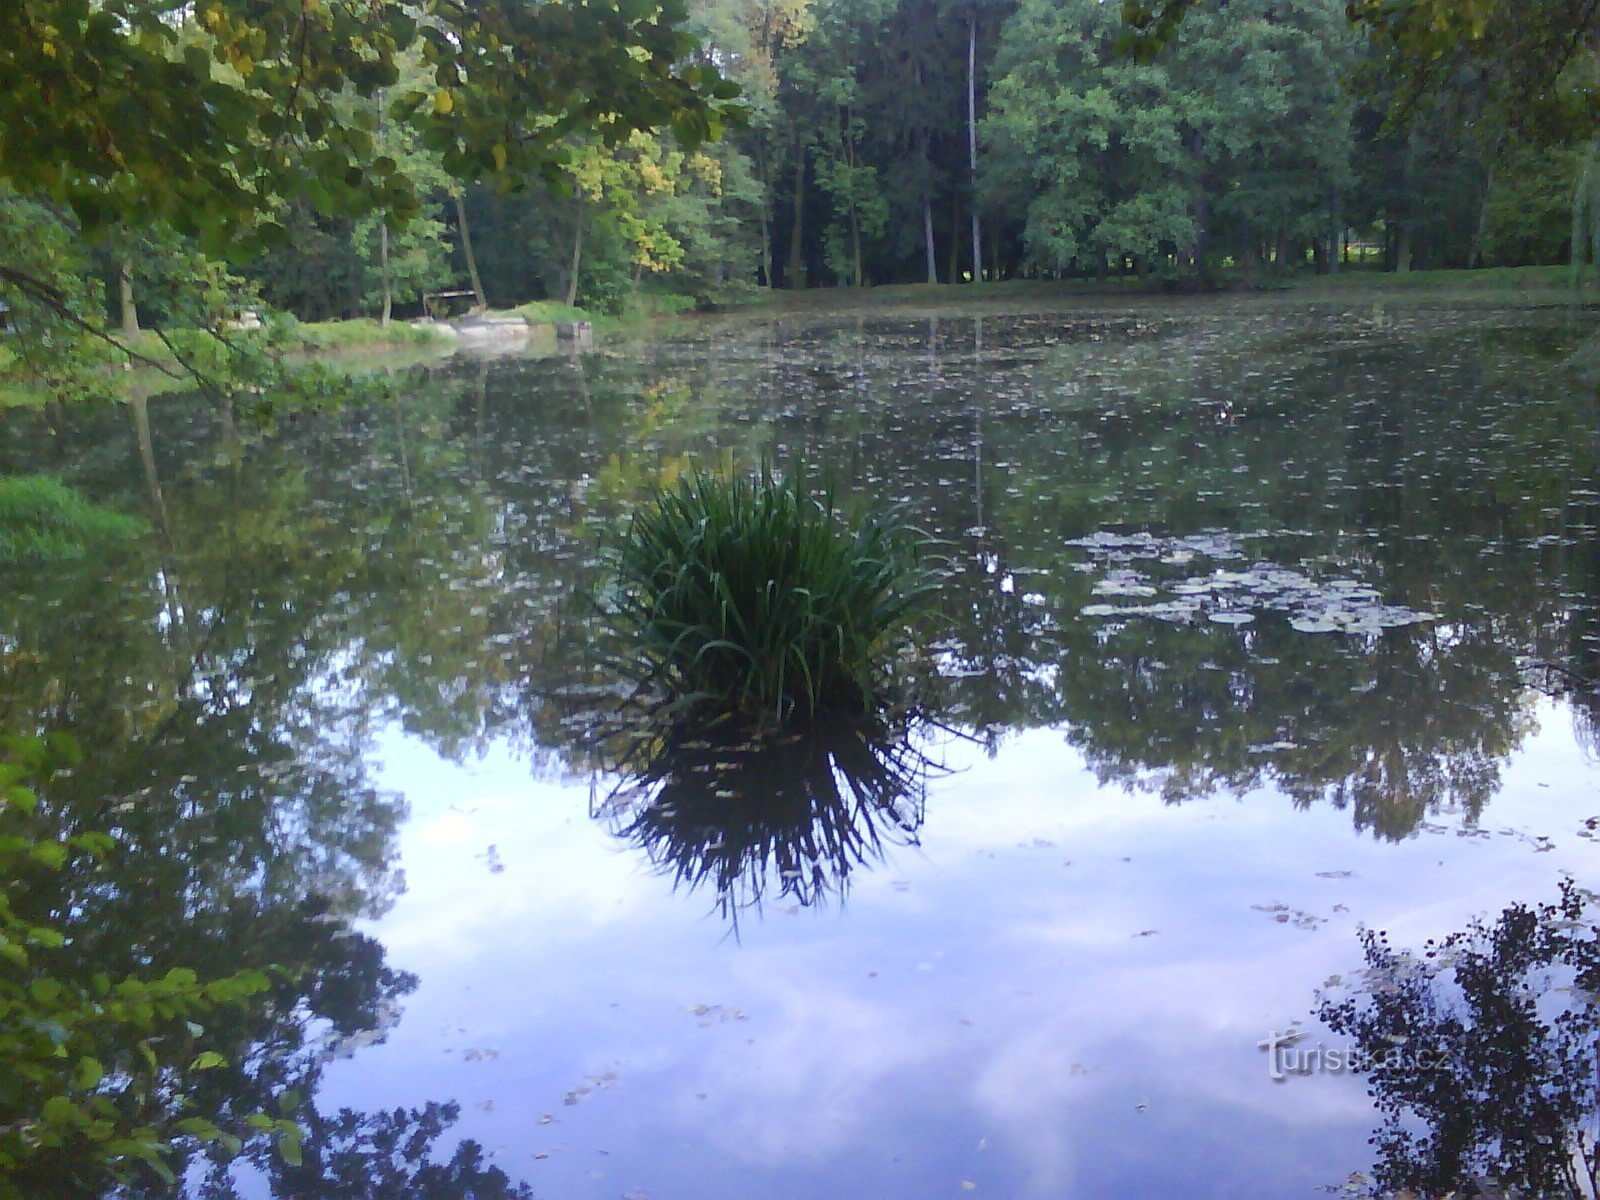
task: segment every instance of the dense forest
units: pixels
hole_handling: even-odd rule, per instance
[[[190,311],[262,304],[306,320],[420,314],[423,294],[456,288],[495,308],[541,299],[616,312],[641,292],[668,292],[706,304],[758,289],[1130,276],[1185,288],[1356,264],[1393,270],[1553,263],[1589,257],[1593,122],[1586,117],[1592,63],[1585,38],[1559,39],[1593,21],[1559,2],[1499,12],[1505,30],[1479,28],[1440,51],[1340,0],[1229,0],[1195,6],[1157,42],[1132,39],[1124,6],[1093,0],[693,0],[682,28],[696,40],[690,58],[738,85],[741,94],[720,140],[683,139],[636,121],[609,131],[604,116],[566,131],[550,118],[550,153],[521,178],[502,170],[476,184],[389,107],[427,68],[420,57],[400,58],[396,86],[335,99],[330,119],[372,131],[370,159],[419,201],[411,210],[344,207],[311,190],[284,200],[278,218],[288,236],[277,247],[224,264],[158,218],[81,240],[72,210],[13,187],[0,200],[4,240],[76,278],[120,328],[197,322]],[[324,147],[304,137],[295,148],[313,172]]]

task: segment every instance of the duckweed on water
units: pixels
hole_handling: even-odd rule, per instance
[[[1244,552],[1232,535],[1211,531],[1180,538],[1163,538],[1148,533],[1120,534],[1103,531],[1067,543],[1085,549],[1091,557],[1084,567],[1102,574],[1092,588],[1094,596],[1151,601],[1133,604],[1094,603],[1080,610],[1085,617],[1107,619],[1148,618],[1189,625],[1202,619],[1224,626],[1252,625],[1258,612],[1286,613],[1292,628],[1301,633],[1379,634],[1388,629],[1436,620],[1435,614],[1384,603],[1376,590],[1357,580],[1342,577],[1318,579],[1297,569],[1257,561],[1244,570],[1217,569],[1175,580],[1159,579],[1124,564],[1144,558],[1168,566],[1187,566],[1201,559],[1242,560]]]

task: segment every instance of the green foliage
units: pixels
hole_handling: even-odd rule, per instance
[[[1238,0],[1225,10],[1197,12],[1179,29],[1175,43],[1156,62],[1140,63],[1118,53],[1123,27],[1114,7],[1089,0],[1025,0],[1004,33],[986,128],[991,145],[988,190],[992,202],[1025,210],[1023,237],[1032,267],[1045,273],[1092,270],[1130,258],[1146,263],[1165,255],[1204,271],[1208,257],[1253,262],[1288,242],[1301,245],[1326,235],[1328,195],[1348,174],[1351,116],[1340,78],[1351,47],[1339,0]],[[1040,44],[1056,47],[1049,57],[1038,54]]]
[[[920,565],[928,543],[892,510],[876,510],[849,519],[829,487],[814,495],[801,474],[782,480],[765,467],[754,477],[690,473],[672,490],[660,490],[632,518],[614,556],[615,583],[607,608],[611,628],[631,644],[632,667],[642,687],[660,693],[670,705],[774,723],[813,717],[822,710],[868,710],[883,701],[891,662],[905,644],[908,623],[931,596],[935,581]]]
[[[92,873],[115,846],[110,836],[82,831],[60,840],[47,834],[40,819],[41,793],[58,771],[81,764],[82,755],[73,739],[57,734],[46,737],[0,737],[0,1188],[13,1173],[44,1172],[105,1184],[149,1171],[169,1181],[174,1177],[166,1161],[174,1137],[192,1138],[236,1154],[251,1129],[275,1136],[286,1158],[296,1153],[301,1131],[289,1120],[260,1115],[248,1117],[240,1133],[226,1131],[204,1113],[164,1111],[157,1098],[184,1086],[184,1080],[228,1065],[224,1055],[206,1046],[205,1021],[226,1009],[248,1009],[270,986],[267,972],[252,969],[206,982],[193,970],[175,967],[156,977],[114,977],[101,971],[82,978],[57,966],[70,951],[69,938],[52,918],[27,915],[29,886],[50,875]]]
[[[80,557],[91,544],[134,536],[146,529],[143,521],[92,504],[69,487],[47,476],[0,477],[0,567]]]
[[[375,97],[404,84],[388,103],[390,118],[410,124],[455,178],[500,175],[509,182],[557,165],[563,132],[606,112],[617,132],[668,125],[691,143],[716,133],[730,90],[710,67],[684,64],[695,44],[680,28],[684,17],[678,0],[531,6],[511,0],[436,0],[421,21],[413,6],[345,0],[303,5],[299,0],[107,0],[89,7],[76,0],[29,0],[0,8],[0,177],[66,204],[87,228],[161,222],[199,237],[206,248],[232,251],[241,233],[260,241],[281,233],[274,210],[281,199],[304,199],[320,209],[352,215],[375,208],[409,214],[418,204],[410,181],[393,157],[373,153],[377,114],[346,120],[345,96]],[[413,55],[421,69],[405,79],[400,66]]]

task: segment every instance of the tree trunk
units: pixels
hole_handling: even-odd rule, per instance
[[[1496,176],[1495,168],[1492,162],[1487,170],[1485,183],[1472,239],[1468,253],[1466,265],[1468,269],[1475,269],[1482,266],[1483,248],[1487,233],[1489,214],[1489,203]]]
[[[581,193],[578,198],[578,205],[576,214],[572,256],[565,301],[568,308],[576,306],[579,290],[579,281],[586,220],[586,210]]]
[[[768,162],[764,137],[756,137],[757,171],[761,189],[761,198],[757,207],[760,225],[762,285],[768,288],[775,287],[773,275],[774,259],[771,237],[771,189]]]
[[[853,286],[857,289],[862,288],[864,284],[859,216],[856,192],[856,166],[853,139],[847,133],[850,122],[849,110],[846,108],[841,129],[841,142],[850,181],[849,198],[849,225],[851,240],[853,271]]]
[[[391,324],[393,301],[393,294],[389,250],[389,231],[386,215],[379,223],[379,250],[382,290],[382,308],[380,322],[382,328],[387,329]]]
[[[1570,258],[1570,268],[1573,282],[1578,283],[1584,265],[1588,259],[1591,245],[1589,230],[1592,220],[1592,182],[1597,154],[1600,150],[1600,140],[1592,140],[1580,165],[1574,187],[1572,207],[1572,224]]]
[[[795,140],[795,176],[793,218],[790,233],[789,259],[786,283],[789,289],[804,290],[807,284],[804,256],[804,214],[806,195],[806,167],[804,142],[796,131]]]
[[[1194,224],[1194,236],[1188,250],[1192,269],[1197,277],[1204,278],[1206,274],[1204,264],[1208,248],[1210,220],[1209,199],[1205,158],[1206,140],[1204,131],[1197,130],[1191,135],[1188,146],[1190,163],[1194,181],[1194,197],[1191,206],[1191,218]]]
[[[479,274],[473,249],[463,195],[461,192],[454,192],[453,197],[464,255],[475,300],[476,310],[481,312],[487,309],[487,302]]]
[[[961,243],[961,235],[960,188],[952,190],[952,207],[950,217],[950,229],[947,280],[953,284],[959,281],[959,255]]]
[[[118,274],[121,332],[126,336],[134,336],[140,331],[133,285],[131,260],[124,258],[120,261]]]
[[[967,75],[967,102],[970,184],[972,189],[971,230],[973,277],[972,282],[979,283],[982,277],[982,263],[980,222],[978,198],[978,171],[975,85],[977,12],[975,8],[969,18],[968,68]]]
[[[1334,275],[1339,272],[1341,249],[1342,244],[1347,247],[1344,237],[1343,198],[1341,189],[1336,185],[1330,188],[1329,201],[1329,215],[1328,248],[1326,259],[1327,274]]]
[[[1414,208],[1413,182],[1418,142],[1417,132],[1414,127],[1409,135],[1402,176],[1402,186],[1404,190],[1403,209],[1396,233],[1395,256],[1395,269],[1397,273],[1409,273],[1412,265],[1415,217]]]
[[[923,205],[925,249],[927,280],[929,284],[938,284],[932,201],[931,195],[925,195]]]

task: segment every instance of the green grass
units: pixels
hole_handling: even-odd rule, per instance
[[[622,312],[615,314],[595,313],[580,307],[569,306],[554,300],[531,301],[510,311],[535,325],[580,322],[590,322],[597,330],[626,328],[630,326],[673,317],[698,307],[699,301],[693,296],[671,293],[640,292],[627,295]]]
[[[454,343],[448,334],[402,321],[393,321],[386,329],[376,318],[357,319],[294,325],[289,342],[298,339],[302,344],[301,348],[309,352],[349,349],[385,345],[429,345],[448,346]]]
[[[70,488],[47,476],[0,477],[0,566],[16,566],[79,557],[93,544],[135,536],[147,528],[141,520],[94,505]]]
[[[893,664],[909,636],[908,623],[932,596],[934,580],[921,564],[929,543],[890,509],[849,516],[840,507],[830,486],[813,495],[802,475],[780,480],[765,466],[755,476],[685,475],[674,490],[657,492],[635,513],[614,553],[614,585],[605,608],[613,631],[624,639],[623,663],[643,690],[659,697],[666,711],[747,719],[768,727],[829,712],[867,712],[886,701]]]
[[[1309,277],[1303,280],[1303,287],[1308,290],[1344,291],[1349,290],[1485,292],[1515,293],[1529,291],[1571,290],[1573,286],[1571,271],[1568,266],[1542,266],[1538,267],[1506,267],[1469,270],[1439,270],[1400,272],[1385,271],[1372,267],[1345,267],[1337,275]]]
[[[514,314],[522,317],[531,324],[549,324],[583,322],[591,322],[596,319],[584,309],[549,300],[528,302],[512,310]]]

